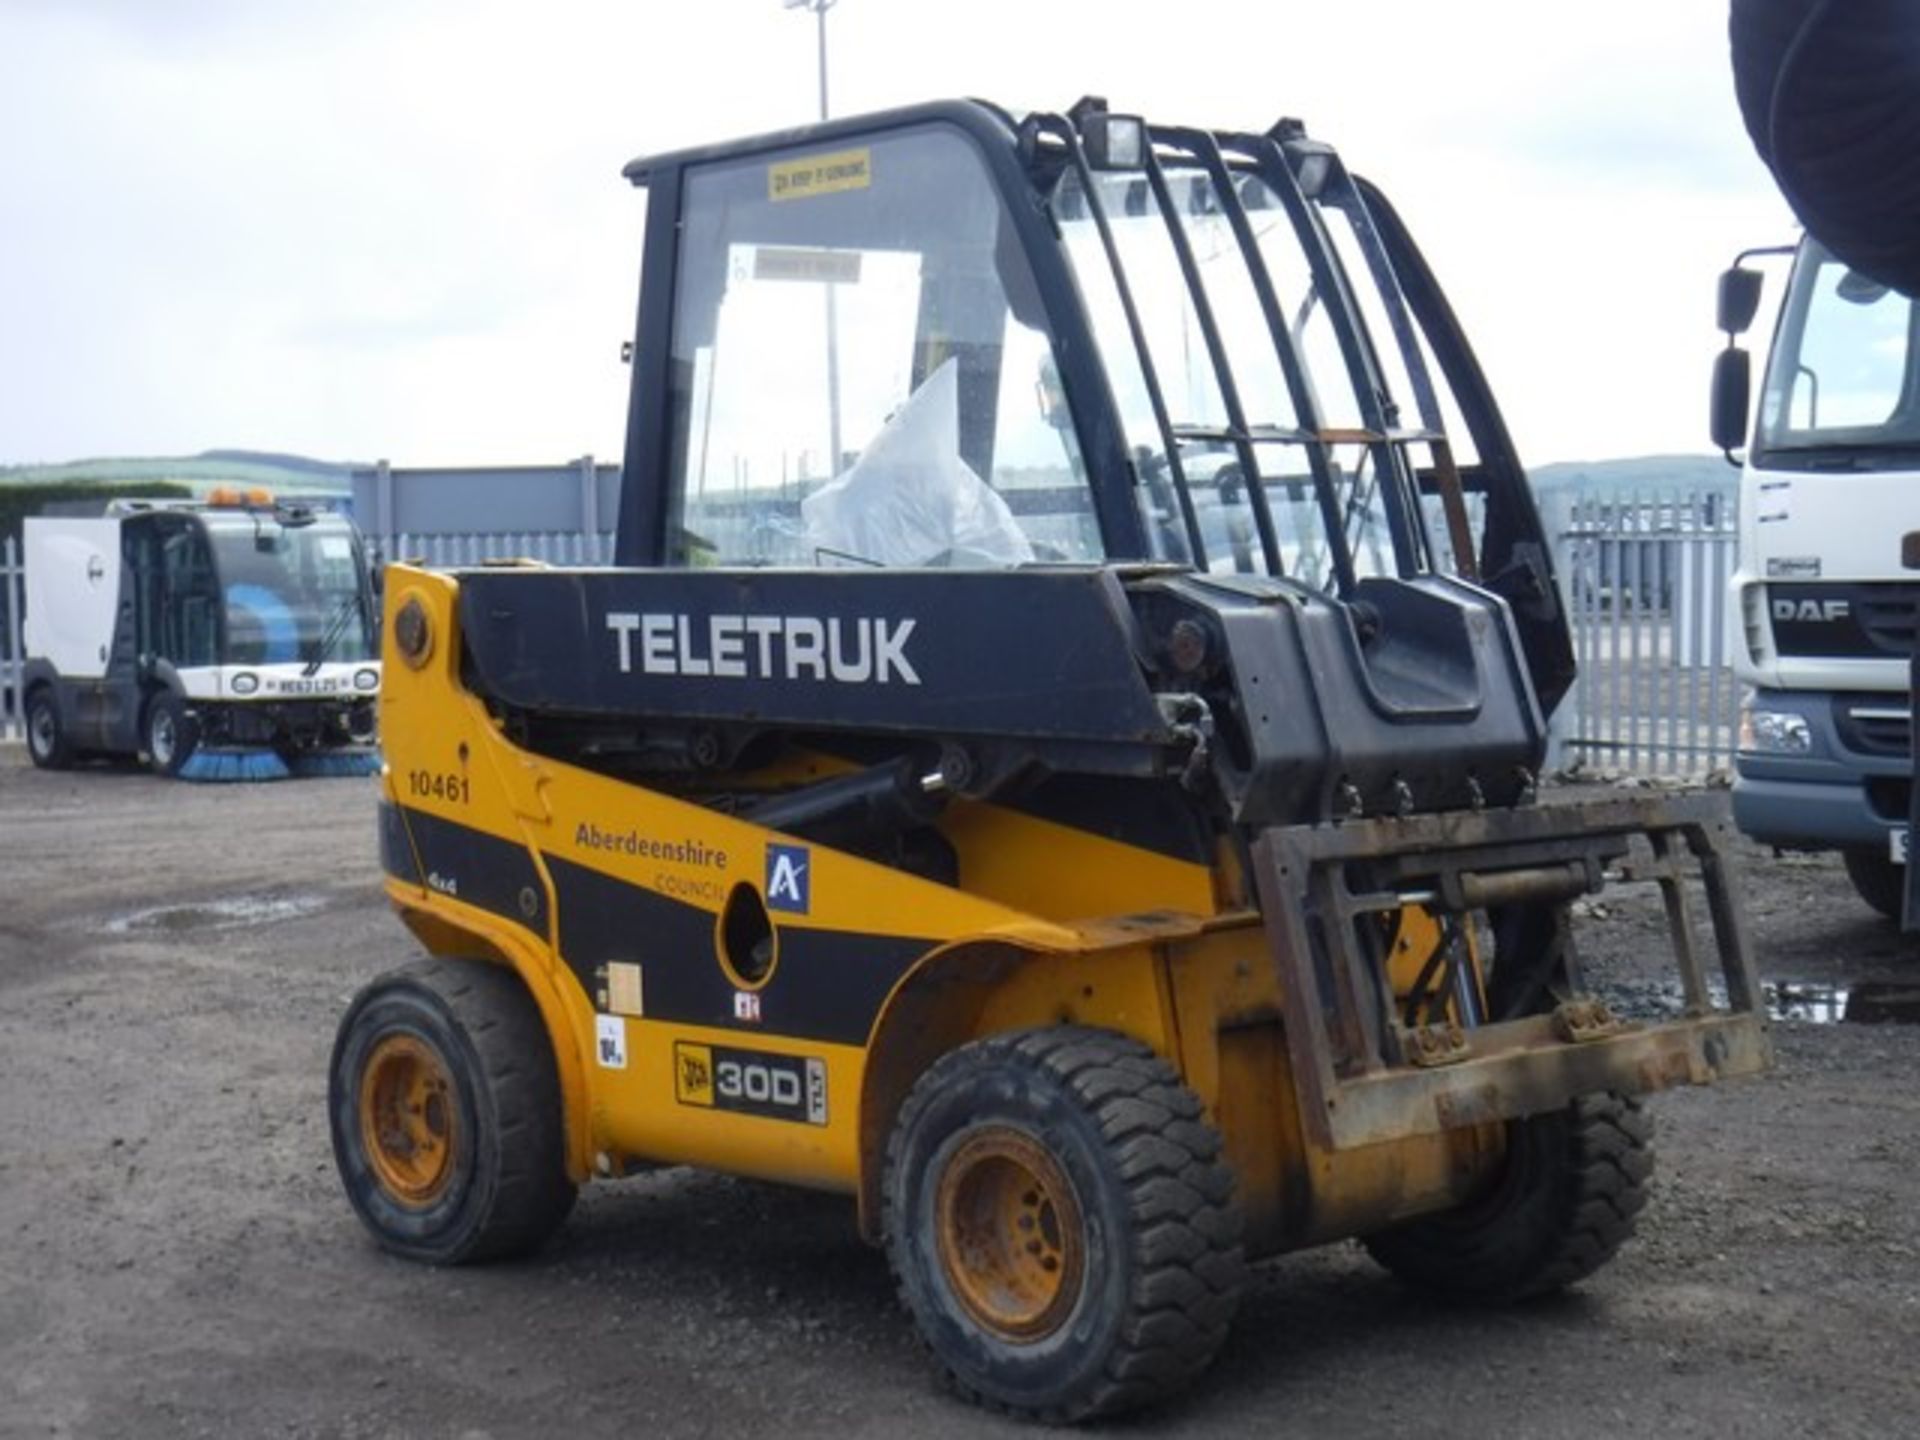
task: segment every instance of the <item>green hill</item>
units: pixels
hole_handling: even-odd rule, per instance
[[[1527,473],[1536,492],[1544,496],[1572,488],[1591,493],[1619,490],[1724,492],[1730,495],[1737,490],[1739,471],[1715,455],[1661,455],[1594,461],[1559,462],[1530,466]]]
[[[219,485],[264,486],[279,493],[306,495],[347,495],[354,464],[323,461],[300,456],[235,450],[215,450],[188,457],[108,457],[38,465],[0,466],[0,486],[49,486],[92,485],[114,487],[162,482],[182,485],[196,495]]]

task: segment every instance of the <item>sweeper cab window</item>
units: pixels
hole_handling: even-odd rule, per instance
[[[222,659],[228,664],[357,662],[377,658],[378,648],[359,543],[344,520],[322,516],[300,524],[284,524],[274,517],[253,513],[206,517],[221,598],[225,637]]]

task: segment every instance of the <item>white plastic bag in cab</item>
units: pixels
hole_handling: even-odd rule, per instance
[[[847,471],[802,501],[806,541],[818,563],[861,562],[892,567],[947,565],[965,568],[1028,563],[1035,553],[1005,501],[970,468],[959,454],[957,365],[949,359],[913,393]]]

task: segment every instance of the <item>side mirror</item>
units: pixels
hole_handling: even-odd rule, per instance
[[[1712,377],[1710,416],[1710,433],[1713,444],[1722,450],[1732,462],[1731,452],[1745,444],[1750,409],[1751,375],[1750,356],[1746,350],[1729,345],[1716,356]]]
[[[1731,336],[1746,333],[1756,315],[1764,282],[1763,273],[1736,265],[1720,274],[1718,286],[1717,307],[1718,327]]]

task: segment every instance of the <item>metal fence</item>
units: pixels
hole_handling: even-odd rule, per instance
[[[1728,667],[1727,582],[1735,561],[1737,537],[1732,498],[1719,490],[1614,495],[1562,494],[1545,503],[1581,677],[1555,718],[1552,763],[1648,774],[1703,774],[1730,765],[1739,691]],[[610,534],[568,531],[385,537],[374,545],[379,555],[447,569],[521,557],[570,566],[610,564],[614,542]],[[0,548],[0,740],[24,737],[18,682],[24,653],[21,636],[23,573],[17,541],[8,537]]]
[[[1738,686],[1731,673],[1726,593],[1738,552],[1735,506],[1728,492],[1714,491],[1617,492],[1602,498],[1575,492],[1546,507],[1555,532],[1556,566],[1569,614],[1580,678],[1555,719],[1555,763],[1648,774],[1703,775],[1730,765],[1738,717]]]
[[[25,657],[21,636],[23,571],[16,539],[10,536],[0,543],[0,740],[21,739],[24,735],[24,724],[21,713],[20,678]]]
[[[1551,763],[1647,774],[1703,775],[1731,764],[1739,692],[1730,670],[1724,605],[1737,547],[1736,505],[1730,489],[1558,493],[1545,502],[1581,678],[1555,718]],[[556,564],[610,564],[612,535],[557,532],[496,535],[396,536],[379,547],[387,557],[416,559],[439,569],[524,557]]]
[[[422,564],[428,568],[447,569],[481,565],[494,560],[531,559],[557,565],[610,565],[613,552],[613,537],[610,533],[554,532],[491,533],[414,535],[400,534],[378,541],[375,548],[383,559]]]

